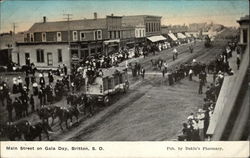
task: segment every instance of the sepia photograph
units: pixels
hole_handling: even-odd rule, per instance
[[[180,0],[174,1],[150,0],[66,0],[62,1],[58,0],[0,0],[0,139],[2,143],[12,141],[27,141],[77,142],[85,141],[96,142],[135,142],[151,141],[158,142],[188,142],[199,141],[203,142],[224,141],[250,141],[249,95],[250,87],[249,47],[250,43],[249,0],[206,0]],[[18,150],[9,146],[6,150]],[[86,150],[79,147],[70,150]],[[46,149],[53,150],[53,146]],[[102,146],[96,149],[103,150]],[[166,150],[175,150],[170,147]],[[214,150],[223,150],[218,147]]]

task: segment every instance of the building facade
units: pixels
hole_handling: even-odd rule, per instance
[[[122,19],[122,23],[127,25],[136,27],[137,26],[141,26],[145,27],[145,36],[147,37],[161,35],[161,16],[143,15],[137,15],[133,16],[123,16]]]
[[[146,15],[142,16],[115,16],[112,14],[103,18],[97,18],[96,12],[93,19],[89,19],[66,21],[60,21],[48,22],[44,16],[43,22],[33,24],[30,29],[25,33],[24,42],[17,42],[17,48],[13,52],[12,61],[21,65],[25,65],[28,59],[38,67],[44,67],[55,68],[62,64],[70,65],[73,63],[81,61],[90,56],[101,54],[105,54],[107,55],[118,51],[129,43],[133,43],[137,39],[144,39],[148,36],[157,35],[161,34],[160,28],[161,22],[161,17],[157,16],[150,16]]]

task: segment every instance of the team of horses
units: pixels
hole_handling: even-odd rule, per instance
[[[42,134],[46,134],[47,140],[50,140],[49,134],[54,132],[53,131],[51,126],[54,125],[54,120],[58,118],[60,128],[62,131],[64,130],[63,125],[64,123],[67,129],[69,129],[73,124],[73,118],[75,118],[75,123],[79,123],[79,117],[81,113],[87,114],[87,109],[89,109],[90,103],[92,107],[93,102],[91,102],[89,98],[82,94],[80,95],[74,94],[70,94],[67,98],[67,100],[68,106],[46,105],[37,110],[37,114],[40,119],[40,121],[36,123],[32,123],[27,120],[20,120],[16,122],[7,122],[6,124],[0,125],[0,135],[3,136],[7,137],[9,140],[13,141],[18,140],[22,140],[31,141],[37,139],[38,137],[41,142],[42,138]],[[69,119],[70,121],[70,126],[68,123]]]

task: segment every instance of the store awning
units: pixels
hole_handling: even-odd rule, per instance
[[[186,32],[186,34],[185,32],[186,37],[192,37],[191,34],[190,34]]]
[[[153,36],[149,37],[146,38],[153,42],[162,41],[167,39],[161,35],[157,36]]]
[[[174,41],[178,40],[174,34],[173,33],[169,33],[168,36]]]
[[[120,39],[116,39],[112,40],[109,40],[102,42],[106,45],[110,43],[120,43]]]
[[[187,38],[186,37],[185,35],[181,33],[177,33],[177,37],[183,39]]]

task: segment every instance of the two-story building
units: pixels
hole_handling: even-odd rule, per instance
[[[61,64],[71,65],[71,63],[78,62],[85,59],[89,56],[95,55],[100,53],[104,54],[108,54],[119,51],[123,47],[124,47],[129,43],[135,43],[136,39],[141,39],[145,40],[145,37],[161,34],[160,28],[161,22],[161,17],[144,15],[138,16],[115,16],[112,14],[103,18],[97,18],[97,14],[94,13],[94,19],[88,19],[65,21],[58,21],[48,22],[44,16],[43,22],[35,23],[26,33],[24,42],[18,42],[16,50],[13,51],[12,58],[13,62],[23,65],[27,64],[28,59],[39,68],[45,67],[54,68]]]
[[[64,64],[69,65],[73,62],[77,62],[85,58],[90,55],[103,52],[103,42],[110,39],[115,38],[121,38],[122,35],[121,30],[121,17],[112,16],[108,16],[105,18],[100,18],[67,21],[47,22],[45,16],[43,22],[39,23],[35,23],[27,32],[25,42],[17,43],[18,48],[12,56],[13,61],[22,65],[26,64],[28,58],[30,58],[30,62],[34,62],[36,66],[41,67],[56,67],[59,65]],[[18,59],[19,61],[15,60]]]

